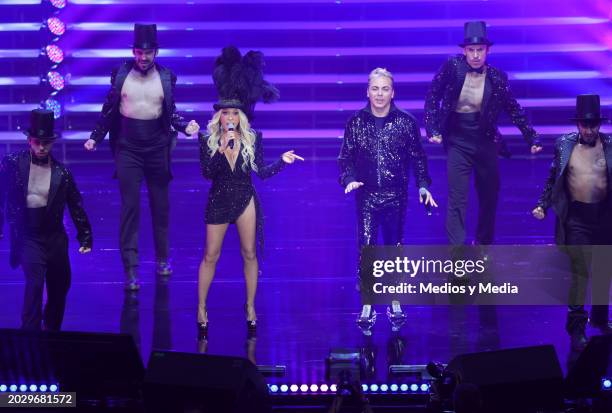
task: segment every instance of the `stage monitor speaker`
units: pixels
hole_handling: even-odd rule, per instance
[[[587,398],[594,397],[601,392],[602,379],[605,377],[612,377],[612,335],[592,336],[586,347],[578,357],[575,362],[572,368],[570,368],[565,383],[566,397],[571,398]]]
[[[266,413],[272,410],[265,378],[257,370],[255,365],[245,358],[202,354],[161,351],[153,351],[145,375],[144,398],[147,412],[171,413],[178,412],[216,413],[220,412],[235,413]]]
[[[71,332],[37,332],[14,329],[0,329],[0,381],[4,384],[59,384],[59,390],[63,392],[77,392],[77,400],[102,400],[110,398],[139,400],[144,376],[144,366],[131,336],[122,334]]]
[[[455,374],[459,383],[471,383],[479,387],[483,405],[482,412],[517,412],[526,413],[541,410],[554,410],[563,407],[563,374],[554,347],[550,345],[546,345],[460,355],[454,358],[448,365],[446,370]]]

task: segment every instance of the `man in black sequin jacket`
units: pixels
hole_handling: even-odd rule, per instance
[[[468,199],[470,175],[475,171],[475,185],[479,200],[479,208],[476,244],[491,244],[494,239],[494,229],[499,187],[499,173],[496,141],[498,116],[502,110],[508,114],[513,122],[520,130],[532,153],[537,153],[542,149],[535,131],[530,124],[523,110],[511,93],[506,73],[485,63],[491,43],[486,36],[485,22],[468,22],[465,26],[465,40],[460,46],[464,49],[464,54],[450,58],[435,75],[425,102],[425,123],[430,142],[443,143],[447,152],[448,199],[446,226],[449,243],[453,245],[463,245],[466,237],[465,220]]]
[[[77,230],[77,238],[80,245],[79,252],[84,253],[90,252],[92,245],[92,230],[84,209],[81,195],[69,170],[51,156],[50,149],[57,135],[53,131],[53,113],[45,110],[35,110],[32,114],[31,128],[28,132],[29,150],[22,150],[5,156],[0,164],[0,233],[2,228],[5,214],[10,227],[10,263],[13,268],[21,264],[25,277],[25,289],[22,316],[22,328],[40,331],[42,321],[46,330],[59,330],[63,319],[67,293],[70,286],[71,272],[68,251],[68,239],[63,222],[66,205]],[[47,301],[43,316],[42,304],[45,281],[47,288]]]
[[[368,88],[369,104],[351,117],[347,123],[339,158],[340,177],[339,181],[346,193],[356,190],[357,212],[358,242],[359,251],[364,246],[378,244],[378,228],[382,228],[382,237],[385,245],[397,245],[402,244],[407,203],[408,173],[411,166],[414,171],[416,184],[421,196],[420,201],[433,206],[437,206],[427,188],[431,182],[428,172],[427,158],[421,144],[420,130],[416,120],[412,115],[397,108],[392,101],[394,95],[392,74],[385,69],[377,68],[370,73]],[[366,334],[372,326],[374,317],[369,303],[364,301],[364,308],[358,322]],[[394,303],[393,309],[390,313],[393,326],[398,329],[404,318],[398,303]]]

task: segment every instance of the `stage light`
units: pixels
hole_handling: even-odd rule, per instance
[[[62,62],[64,58],[64,54],[61,48],[60,48],[56,45],[48,45],[46,48],[46,53],[50,61],[54,63],[58,64]]]
[[[425,392],[429,390],[429,385],[424,383],[425,384],[421,384],[420,389],[421,391]]]
[[[383,392],[387,392],[389,390],[389,386],[386,384],[382,384],[380,387],[380,391]]]
[[[403,392],[405,392],[409,390],[409,386],[406,384],[401,384],[400,389]]]
[[[10,389],[11,392],[16,392],[18,388],[17,385],[13,384],[12,384],[9,389]]]
[[[337,393],[337,386],[336,384],[332,384],[330,387],[330,391],[335,393],[336,391]]]
[[[49,386],[49,390],[50,392],[54,392],[58,391],[58,386],[54,384],[53,384]]]
[[[391,384],[390,386],[390,390],[393,392],[397,392],[399,388],[397,384]]]
[[[65,7],[66,5],[66,0],[50,0],[50,3],[56,8],[61,9]]]
[[[612,380],[607,378],[603,378],[605,379],[602,379],[602,389],[606,391],[608,391],[612,390]]]
[[[300,387],[300,391],[303,392],[307,392],[308,390],[309,389],[307,384],[302,384]]]
[[[65,81],[63,76],[58,72],[54,71],[50,71],[49,73],[48,71],[47,77],[48,81],[52,88],[56,90],[57,91],[59,91],[63,89],[65,85]]]
[[[54,118],[57,119],[61,116],[61,104],[57,101],[53,99],[47,99],[44,103],[44,105],[45,109],[50,110],[54,112]]]
[[[299,388],[296,384],[292,384],[290,387],[290,391],[295,393],[296,392],[300,389]]]
[[[419,390],[419,386],[417,384],[414,384],[410,385],[410,390],[413,392],[415,392]]]
[[[5,392],[9,389],[8,388],[7,386],[3,384],[4,385],[0,385],[0,392]]]
[[[47,385],[43,384],[41,386],[40,384],[39,390],[42,392],[46,392],[48,389]]]
[[[19,386],[19,391],[22,392],[26,392],[28,388],[28,386],[24,384],[23,384]]]
[[[30,384],[29,390],[32,392],[36,392],[38,390],[38,386],[34,384],[32,384],[31,386]]]
[[[273,393],[279,392],[278,391],[279,389],[277,385],[269,385],[269,391]]]
[[[370,387],[370,391],[373,392],[377,392],[379,388],[380,387],[376,384],[371,384]]]
[[[367,392],[369,388],[367,384],[362,384],[362,390],[365,392]]]
[[[50,32],[56,36],[60,36],[64,34],[66,30],[66,27],[62,20],[56,17],[50,17],[47,21],[47,26]]]
[[[310,387],[310,391],[313,392],[317,392],[319,388],[318,385],[314,384],[313,383]]]
[[[289,386],[288,386],[285,384],[284,384],[280,386],[280,391],[285,393],[289,390]]]
[[[327,392],[329,390],[329,386],[326,384],[322,384],[320,387],[320,391],[323,392]]]

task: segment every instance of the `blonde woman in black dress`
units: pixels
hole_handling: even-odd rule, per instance
[[[284,152],[278,160],[268,165],[264,165],[262,135],[251,128],[249,120],[252,114],[255,101],[248,92],[258,88],[264,92],[270,89],[274,92],[270,97],[277,96],[276,89],[262,79],[261,73],[262,55],[257,52],[250,52],[242,58],[236,48],[225,48],[217,61],[214,78],[221,100],[213,106],[216,112],[208,124],[206,136],[200,136],[200,161],[203,176],[212,181],[206,209],[206,242],[205,253],[199,269],[198,292],[199,297],[197,319],[200,333],[206,333],[208,328],[207,297],[215,272],[225,234],[230,223],[234,223],[238,231],[246,284],[246,297],[245,312],[248,328],[255,329],[257,318],[254,304],[256,292],[259,267],[257,255],[257,244],[263,244],[263,216],[259,200],[251,179],[251,172],[255,172],[263,180],[280,172],[284,166],[303,159],[292,151]],[[258,67],[260,76],[252,78],[253,73],[257,73]],[[235,75],[242,72],[246,74],[241,78]]]

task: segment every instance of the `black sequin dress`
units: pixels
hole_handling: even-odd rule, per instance
[[[233,171],[226,156],[217,151],[212,157],[207,144],[208,136],[200,135],[200,163],[203,176],[213,182],[209,191],[205,217],[205,223],[212,224],[235,223],[239,216],[244,212],[252,197],[254,201],[256,210],[257,242],[259,249],[263,252],[263,216],[261,205],[251,179],[251,172],[255,172],[261,180],[275,175],[284,168],[285,163],[281,158],[268,165],[264,164],[262,141],[262,134],[257,132],[255,144],[255,163],[257,171],[253,170],[248,162],[243,170],[243,155],[239,153]]]

